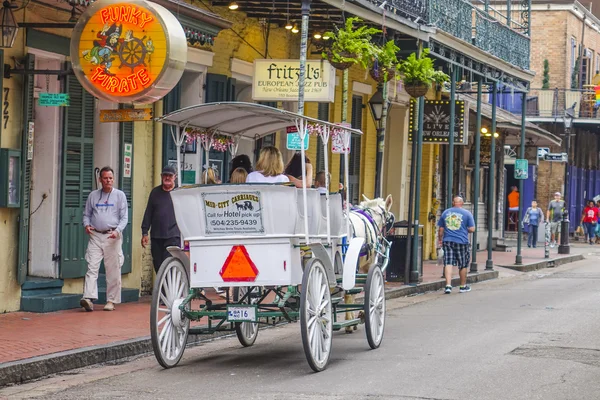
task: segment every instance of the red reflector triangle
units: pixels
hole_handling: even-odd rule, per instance
[[[246,249],[245,246],[237,245],[232,247],[231,251],[223,266],[220,271],[220,274],[224,282],[254,282],[259,272],[255,265],[250,258]]]

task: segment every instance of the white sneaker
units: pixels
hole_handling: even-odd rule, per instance
[[[551,248],[554,248],[555,246],[555,242],[551,242],[550,245]]]

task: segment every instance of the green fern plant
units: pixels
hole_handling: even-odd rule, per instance
[[[329,59],[331,62],[338,63],[358,64],[362,67],[366,69],[370,61],[375,54],[376,50],[375,46],[371,41],[372,36],[381,32],[381,30],[366,25],[362,25],[357,28],[353,26],[363,21],[359,18],[353,17],[347,19],[343,28],[338,30],[336,27],[336,32],[326,32],[323,37],[329,37],[330,47],[322,53],[323,58]]]
[[[424,49],[419,57],[414,53],[413,53],[399,64],[399,71],[403,74],[404,78],[403,79],[405,84],[412,85],[423,84],[430,88],[433,83],[442,84],[450,80],[449,76],[443,72],[435,69],[433,61],[429,56],[429,49]]]
[[[378,78],[379,74],[383,74],[383,81],[387,81],[393,77],[390,74],[396,75],[399,61],[396,54],[400,51],[400,48],[396,45],[394,40],[390,40],[382,46],[375,46],[375,54],[371,61],[371,74],[375,80]]]

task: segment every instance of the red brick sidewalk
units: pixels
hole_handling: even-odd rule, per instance
[[[23,359],[92,346],[105,345],[125,340],[149,337],[150,297],[144,297],[137,303],[119,304],[115,312],[103,312],[101,306],[97,306],[97,311],[89,313],[79,309],[44,314],[17,312],[0,315],[0,364]],[[424,264],[423,283],[441,280],[442,270],[436,263],[431,261]],[[543,247],[535,249],[523,249],[524,262],[534,262],[543,260]],[[514,263],[515,252],[494,252],[493,256],[495,264],[507,264]],[[486,252],[477,252],[479,271],[483,271],[485,267]],[[388,283],[389,288],[402,286],[402,283]],[[552,249],[551,257],[557,257],[556,249]]]

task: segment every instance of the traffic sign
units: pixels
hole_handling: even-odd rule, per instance
[[[549,153],[544,155],[543,159],[546,161],[557,162],[566,162],[568,161],[568,157],[567,153]]]
[[[538,147],[537,153],[537,157],[539,158],[543,158],[546,154],[549,154],[550,150],[548,147]]]
[[[517,179],[524,180],[528,179],[528,160],[526,159],[517,159],[515,161],[514,178]]]

